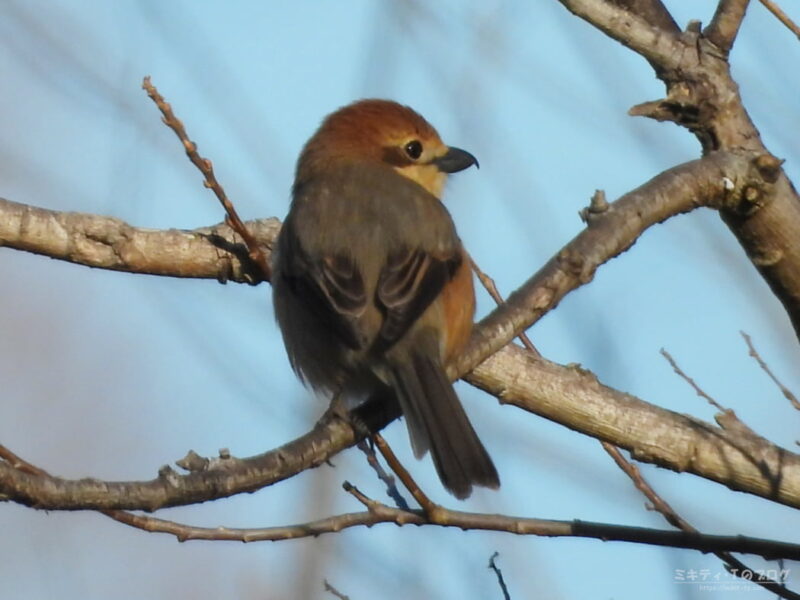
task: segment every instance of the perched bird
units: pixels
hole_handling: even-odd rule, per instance
[[[387,402],[398,402],[407,424],[414,454],[420,459],[429,449],[442,484],[457,498],[467,498],[475,485],[499,488],[498,473],[468,419],[445,372],[445,366],[458,355],[470,336],[475,305],[471,266],[449,213],[440,201],[447,175],[478,164],[476,158],[464,150],[444,145],[435,129],[413,109],[387,100],[361,100],[330,114],[303,148],[297,164],[290,211],[277,240],[273,262],[274,309],[291,363],[301,380],[318,390],[358,400],[380,398]]]

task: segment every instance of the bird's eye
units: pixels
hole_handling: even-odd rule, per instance
[[[421,142],[417,140],[413,140],[405,145],[404,150],[409,157],[413,160],[417,159],[421,156],[423,149]]]

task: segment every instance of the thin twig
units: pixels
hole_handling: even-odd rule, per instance
[[[687,531],[697,531],[686,521],[659,495],[655,491],[644,479],[638,467],[625,459],[617,447],[604,441],[601,441],[602,446],[615,462],[620,469],[629,477],[639,491],[650,501],[652,508],[661,514],[667,521],[670,524],[677,528]]]
[[[750,457],[750,452],[744,450],[739,437],[758,438],[757,434],[745,423],[738,417],[734,410],[726,408],[717,402],[709,395],[701,389],[697,383],[680,368],[675,360],[663,347],[660,352],[668,361],[677,375],[684,379],[695,391],[698,395],[707,400],[714,407],[721,411],[713,417],[721,428],[734,434],[737,440],[732,443],[746,457]],[[750,458],[751,464],[755,465],[764,476],[773,481],[777,481],[779,477],[765,468],[765,464],[761,461],[755,461]]]
[[[506,584],[501,570],[496,564],[496,558],[500,555],[496,550],[490,558],[488,568],[492,570],[495,574],[498,580],[498,584],[503,594],[504,600],[512,600]]]
[[[397,507],[403,510],[407,510],[410,508],[407,502],[397,487],[395,478],[380,465],[374,450],[366,440],[362,440],[357,445],[358,449],[362,451],[366,456],[368,463],[376,473],[378,477],[386,486],[386,493],[394,502]]]
[[[755,359],[761,368],[771,379],[780,390],[786,399],[789,400],[792,405],[795,409],[800,410],[800,402],[797,398],[773,373],[765,361],[761,357],[753,345],[751,337],[745,331],[740,331],[749,349],[749,355]]]
[[[499,292],[493,279],[480,269],[476,262],[470,256],[470,259],[473,271],[488,293],[494,300],[498,306],[503,304],[504,300],[502,296]],[[526,349],[533,353],[538,357],[542,356],[532,343],[524,331],[518,335],[518,338]]]
[[[765,6],[778,20],[800,39],[800,27],[792,21],[789,17],[776,3],[771,0],[760,0],[761,4]]]
[[[212,163],[209,159],[201,157],[197,150],[197,146],[189,137],[182,122],[174,114],[170,104],[165,101],[151,81],[149,75],[143,79],[142,87],[157,106],[163,115],[162,120],[177,136],[183,145],[186,153],[190,160],[203,174],[205,187],[212,190],[226,211],[226,223],[240,235],[247,246],[249,257],[261,270],[266,281],[270,281],[271,269],[263,251],[238,215],[235,209],[215,176]]]
[[[659,351],[666,359],[673,369],[675,373],[685,380],[695,391],[698,395],[706,400],[711,405],[721,412],[726,413],[731,412],[720,404],[709,395],[701,389],[697,383],[682,370],[672,356],[663,348]]]
[[[663,516],[667,522],[687,533],[702,535],[698,530],[676,512],[671,505],[662,498],[643,477],[638,467],[624,458],[618,448],[606,442],[601,441],[602,446],[620,468],[629,477],[636,487],[650,502],[653,508]],[[725,551],[715,551],[714,555],[723,561],[723,565],[727,571],[736,576],[752,582],[774,593],[780,597],[790,600],[800,600],[800,595],[787,589],[784,583],[775,581],[748,567],[729,552]]]
[[[326,580],[324,580],[324,590],[332,594],[341,600],[350,600],[348,596],[340,592],[334,587]]]
[[[397,458],[386,441],[378,432],[372,435],[376,445],[389,466],[402,482],[420,506],[431,521],[436,522],[436,518],[441,507],[430,500],[427,496],[421,489],[407,470]]]

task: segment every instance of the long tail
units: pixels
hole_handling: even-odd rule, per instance
[[[451,384],[438,360],[419,354],[412,354],[409,359],[392,368],[396,389],[402,411],[406,419],[413,450],[416,457],[421,458],[429,449],[438,474],[445,488],[460,500],[466,498],[472,493],[473,484],[496,489],[500,484],[498,473],[492,461],[473,428]]]

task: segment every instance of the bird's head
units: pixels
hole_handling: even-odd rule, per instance
[[[359,101],[344,107],[328,116],[317,131],[307,143],[298,161],[297,174],[298,181],[319,172],[346,164],[361,162],[379,162],[392,168],[397,172],[421,185],[436,197],[440,198],[448,174],[463,170],[479,163],[472,154],[463,150],[445,145],[434,128],[420,115],[410,108],[388,100],[369,99]]]

